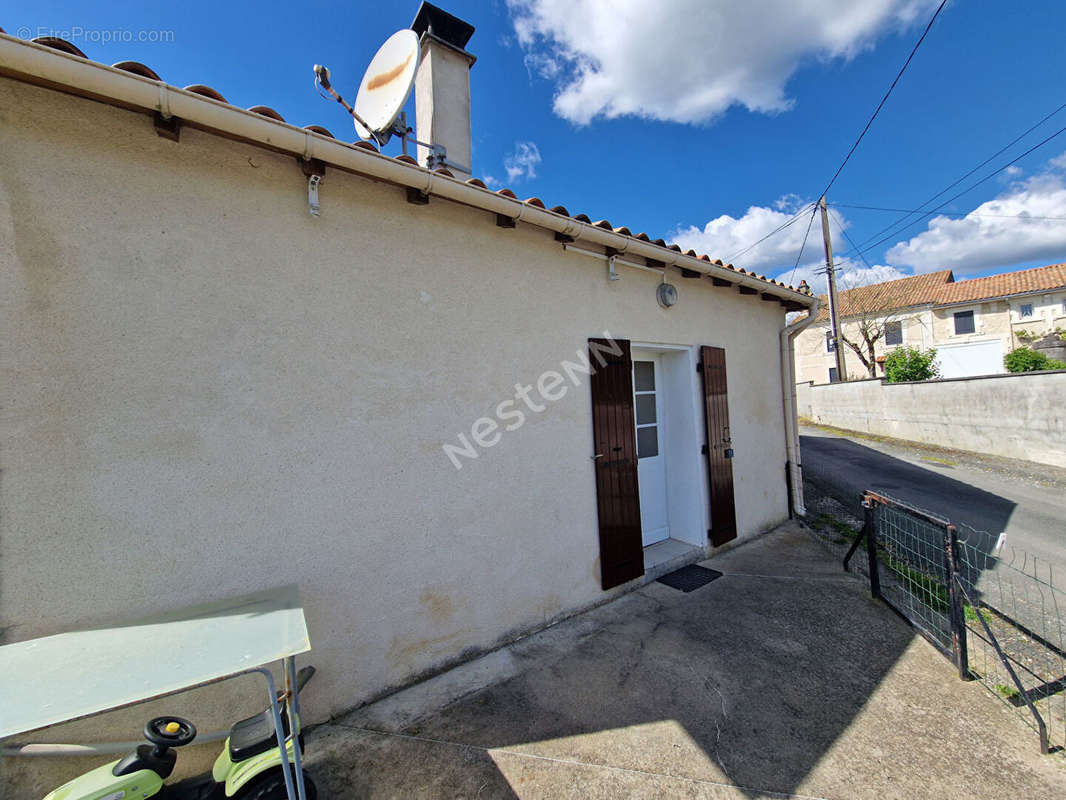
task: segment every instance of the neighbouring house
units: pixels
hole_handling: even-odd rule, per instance
[[[803,506],[796,453],[791,342],[803,323],[786,325],[786,312],[817,309],[811,294],[616,225],[449,173],[335,138],[325,127],[297,128],[268,107],[238,108],[209,86],[172,87],[142,63],[94,63],[67,42],[0,37],[0,255],[4,353],[0,553],[0,632],[10,642],[286,583],[298,584],[305,603],[318,678],[303,702],[314,722],[636,587],[664,566],[703,559],[711,549],[771,528]],[[451,154],[469,148],[469,26],[453,18],[423,35],[415,98],[438,97],[427,113]],[[231,703],[196,712],[204,729],[233,721]],[[123,728],[105,720],[109,738],[136,738],[137,709]],[[318,216],[309,213],[309,175],[320,178]]]
[[[883,376],[883,363],[887,354],[899,346],[936,350],[942,378],[963,377],[1004,373],[1003,357],[1011,350],[1053,332],[1066,330],[1066,263],[966,280],[956,280],[950,269],[846,290],[839,293],[841,335],[848,380]],[[813,324],[795,338],[796,378],[802,382],[827,383],[839,380],[827,308],[824,301]]]

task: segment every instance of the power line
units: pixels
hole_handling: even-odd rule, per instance
[[[916,53],[928,34],[938,16],[946,4],[947,0],[942,0],[940,4],[929,21],[922,34],[912,49],[906,60],[860,134],[835,172],[829,182],[818,196],[825,196],[850,159],[878,115],[914,57]]]
[[[1066,217],[1038,216],[1026,214],[988,214],[972,212],[951,212],[941,211],[942,216],[1014,219],[1029,220],[1066,221]],[[906,209],[872,206],[834,202],[829,205],[835,208],[844,208],[912,214],[922,213],[922,209]]]
[[[752,244],[746,247],[728,258],[726,262],[733,262],[738,258],[753,249],[766,240],[787,228],[799,220],[806,211],[812,204],[807,204],[791,218]]]
[[[863,248],[859,253],[864,253],[897,236],[905,230],[938,212],[941,209],[996,175],[1065,132],[1066,127],[1063,127],[1009,162],[990,173],[967,188],[956,194],[940,205],[928,212],[924,212],[914,220],[895,230],[873,244]]]
[[[857,249],[854,243],[846,232],[842,218],[833,210],[831,208],[831,212],[837,220],[842,235],[852,248]],[[872,266],[867,260],[860,250],[858,254],[860,258],[867,268],[871,270],[874,268]]]
[[[894,228],[914,213],[919,213],[929,204],[961,183],[1024,138],[1051,118],[1066,108],[1066,103],[1064,103],[1038,121],[976,166],[944,188],[921,203],[915,211],[906,213],[899,218],[861,242],[861,247]]]
[[[940,4],[928,22],[922,34],[912,49],[903,65],[853,145],[823,191],[819,195],[824,196],[840,174],[877,117],[931,29],[935,21],[946,4],[947,0],[941,0]],[[809,206],[804,206],[796,215],[755,242],[732,256],[727,260],[732,262],[756,247],[764,241],[777,234],[796,222],[806,211]]]
[[[795,274],[797,270],[803,254],[813,223],[815,217],[817,213],[817,206],[815,206],[811,213],[806,232],[803,238],[799,252],[792,272],[789,279],[788,284],[792,286]]]

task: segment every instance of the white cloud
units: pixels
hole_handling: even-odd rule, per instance
[[[786,93],[787,80],[806,59],[847,59],[873,44],[877,38],[922,18],[936,5],[936,0],[760,0],[655,0],[508,0],[518,41],[527,52],[526,68],[557,83],[554,112],[573,123],[586,124],[596,117],[636,116],[685,123],[706,122],[736,104],[760,113],[777,113],[790,109],[794,102]]]
[[[750,206],[742,216],[736,218],[726,214],[709,221],[702,229],[696,226],[680,227],[671,234],[671,239],[685,249],[691,248],[715,258],[734,260],[737,266],[763,273],[794,266],[810,219],[809,210],[791,225],[745,253],[740,252],[788,221],[807,204],[794,195],[785,195],[771,206]],[[816,218],[812,225],[805,251],[805,260],[815,256],[822,251],[821,222]],[[831,234],[837,239],[840,235],[836,216],[830,216]]]
[[[927,230],[890,248],[885,255],[890,262],[911,267],[919,273],[949,268],[962,275],[1024,262],[1046,262],[1066,260],[1066,178],[1066,152],[1050,161],[1045,170],[1025,180],[1016,182],[995,198],[982,204],[964,218],[934,217],[927,222]]]
[[[526,141],[524,142],[516,142],[515,150],[504,159],[504,165],[509,181],[514,182],[524,179],[532,179],[537,176],[536,169],[543,159],[535,142]]]

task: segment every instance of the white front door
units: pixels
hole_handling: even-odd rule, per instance
[[[666,471],[664,447],[665,443],[662,414],[663,404],[663,383],[659,355],[634,351],[632,356],[633,364],[634,408],[637,442],[639,496],[643,545],[647,546],[670,537],[666,498]]]

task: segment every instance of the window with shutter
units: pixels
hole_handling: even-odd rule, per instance
[[[954,313],[954,330],[956,335],[971,334],[975,332],[974,310],[959,312]]]

